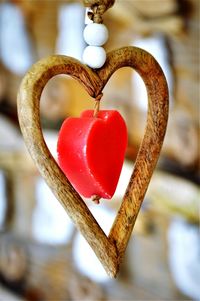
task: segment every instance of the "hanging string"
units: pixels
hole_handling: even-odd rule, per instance
[[[88,12],[88,17],[95,23],[99,23],[99,24],[103,23],[103,19],[102,17],[105,12],[111,7],[112,7],[115,1],[116,0],[83,0],[84,5],[85,7],[89,7],[92,11],[93,12]],[[94,111],[93,117],[98,117],[98,113],[100,108],[100,101],[103,95],[103,93],[101,93],[95,98],[95,102]],[[92,196],[92,201],[97,204],[101,203],[100,202],[101,197],[97,195],[93,195],[95,196]]]
[[[100,108],[100,101],[103,95],[103,93],[99,94],[95,99],[95,101],[94,112],[93,117],[98,117],[98,113]]]
[[[115,2],[115,0],[83,0],[83,2],[85,7],[90,7],[92,11],[88,13],[88,17],[95,23],[102,23],[103,21],[102,17],[105,12],[111,7],[112,7]]]
[[[98,113],[100,108],[100,101],[103,95],[103,93],[99,94],[95,99],[95,101],[94,112],[93,117],[98,117]],[[94,203],[99,204],[100,202],[101,197],[97,195],[93,195],[91,199]]]

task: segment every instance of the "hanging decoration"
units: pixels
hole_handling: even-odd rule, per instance
[[[114,0],[84,0],[84,5],[90,8],[88,17],[94,22],[84,30],[85,40],[89,45],[84,52],[84,64],[74,58],[62,55],[53,55],[43,59],[32,66],[22,81],[18,95],[18,112],[21,129],[27,147],[41,174],[76,226],[91,246],[110,277],[116,277],[138,214],[154,169],[158,160],[166,130],[168,115],[168,89],[165,77],[161,68],[152,55],[142,49],[134,47],[124,47],[105,54],[103,46],[108,36],[107,31],[103,24],[103,14],[114,4]],[[123,160],[127,140],[125,124],[119,113],[114,110],[110,111],[101,111],[99,108],[102,97],[102,92],[113,73],[123,67],[130,67],[137,71],[145,83],[148,95],[148,109],[146,129],[136,160],[133,171],[118,213],[108,236],[102,230],[78,192],[79,189],[83,195],[88,196],[97,193],[95,201],[99,203],[99,197],[112,197]],[[44,141],[40,121],[40,110],[39,106],[41,94],[47,82],[54,76],[60,74],[66,74],[77,80],[95,100],[95,111],[85,111],[81,117],[76,119],[72,118],[64,123],[61,129],[58,142],[58,150],[60,158],[60,164],[67,176],[63,172],[52,156]],[[80,164],[79,171],[83,173],[82,178],[86,177],[88,183],[73,175],[73,165]],[[121,134],[122,143],[115,154],[113,145],[120,144],[117,140],[116,128]],[[80,157],[80,162],[75,162],[75,151]],[[102,145],[107,148],[108,158],[101,153],[106,153]],[[95,159],[95,144],[99,145]],[[68,137],[70,141],[65,141],[65,133]],[[67,147],[67,154],[63,155],[65,147]],[[74,188],[69,180],[73,178]],[[106,180],[107,175],[112,175],[109,183],[109,176]],[[77,141],[77,133],[81,134]],[[113,162],[109,162],[113,154]],[[104,166],[105,161],[108,171]]]

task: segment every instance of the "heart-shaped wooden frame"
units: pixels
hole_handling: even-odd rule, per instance
[[[41,60],[33,65],[22,81],[18,95],[18,111],[19,121],[26,145],[38,169],[57,198],[61,203],[76,226],[91,246],[107,272],[111,277],[115,277],[117,273],[139,211],[159,155],[162,145],[166,129],[168,116],[168,90],[166,80],[161,68],[155,59],[147,52],[141,49],[134,47],[124,47],[107,54],[107,59],[105,64],[101,69],[93,70],[73,58],[61,55],[54,55]],[[140,74],[146,86],[148,95],[148,113],[145,133],[137,157],[134,169],[120,208],[108,236],[107,237],[80,196],[74,189],[57,164],[47,147],[43,137],[40,121],[40,113],[39,104],[42,91],[49,79],[58,74],[67,74],[79,81],[85,88],[91,97],[96,98],[102,91],[105,85],[113,73],[121,67],[132,67]]]

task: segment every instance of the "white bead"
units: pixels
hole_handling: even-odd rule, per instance
[[[108,38],[108,31],[105,25],[103,24],[91,23],[93,24],[88,24],[85,28],[83,33],[85,42],[89,45],[92,46],[101,46],[106,43],[106,42]]]
[[[106,60],[106,53],[104,49],[104,48],[96,46],[87,46],[84,51],[83,54],[83,62],[90,67],[96,69],[101,68],[104,64]]]

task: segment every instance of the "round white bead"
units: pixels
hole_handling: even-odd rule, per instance
[[[108,31],[105,25],[104,24],[92,23],[93,24],[88,24],[85,28],[83,33],[85,42],[89,45],[92,46],[101,46],[105,44],[108,39]]]
[[[96,46],[87,46],[84,51],[83,54],[83,62],[90,67],[96,69],[101,68],[104,64],[106,60],[106,53],[104,49],[104,48]]]

